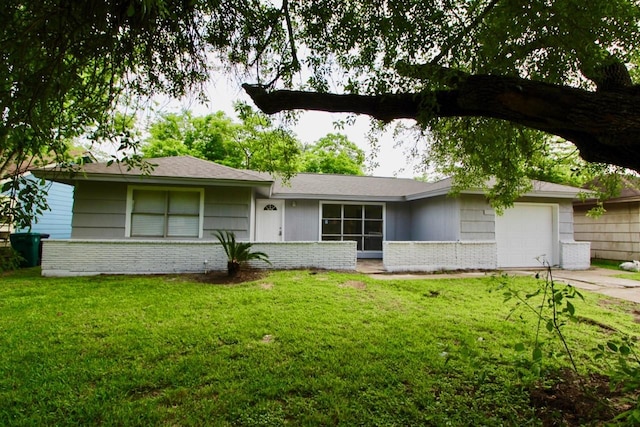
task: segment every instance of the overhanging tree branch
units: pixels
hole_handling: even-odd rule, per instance
[[[421,117],[484,117],[504,120],[565,138],[577,146],[583,158],[589,161],[604,162],[640,171],[640,96],[632,92],[593,92],[571,87],[551,84],[519,78],[487,75],[469,75],[456,89],[425,92],[372,95],[336,94],[285,90],[267,91],[264,87],[246,84],[242,86],[259,108],[267,114],[296,109],[362,114],[387,122],[397,119],[413,119],[420,122]]]

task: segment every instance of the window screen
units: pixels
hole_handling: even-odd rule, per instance
[[[201,193],[196,191],[167,191],[145,190],[133,190],[132,194],[131,233],[132,237],[199,237],[200,211],[200,201]]]
[[[381,251],[383,238],[383,205],[370,205],[342,204],[327,203],[322,205],[321,238],[324,241],[356,241],[358,251]]]

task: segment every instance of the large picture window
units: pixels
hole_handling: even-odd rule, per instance
[[[132,188],[130,192],[130,208],[129,237],[156,237],[163,238],[167,237],[196,238],[201,237],[202,198],[203,194],[202,190],[158,189]]]
[[[383,205],[344,204],[324,203],[322,207],[321,241],[357,241],[357,251],[381,251],[383,238]]]

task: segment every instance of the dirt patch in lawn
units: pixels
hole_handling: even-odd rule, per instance
[[[623,392],[619,389],[611,390],[609,379],[605,376],[597,374],[591,374],[584,376],[578,376],[574,371],[567,369],[545,379],[534,386],[530,392],[531,404],[538,409],[538,415],[542,421],[544,426],[580,426],[586,423],[590,425],[601,425],[605,422],[611,420],[617,415],[631,408],[625,401]]]
[[[601,299],[597,302],[599,306],[608,308],[609,306],[613,306],[620,307],[626,311],[627,311],[633,316],[636,323],[640,323],[640,304],[635,303],[633,302],[616,299]]]
[[[359,289],[361,290],[366,289],[366,283],[365,283],[361,281],[349,280],[339,285],[339,287],[344,288],[350,288]]]
[[[239,284],[247,282],[251,282],[260,280],[267,276],[269,272],[267,270],[251,269],[242,269],[234,276],[229,276],[226,271],[214,271],[203,274],[189,274],[188,277],[199,282],[211,284]]]

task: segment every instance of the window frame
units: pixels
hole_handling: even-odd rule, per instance
[[[183,237],[171,236],[155,237],[131,236],[132,229],[132,217],[134,204],[133,197],[133,192],[136,190],[166,192],[182,192],[199,193],[198,235],[198,239],[203,239],[204,217],[204,188],[198,187],[179,187],[157,186],[129,185],[127,188],[126,211],[125,230],[125,237],[129,238],[148,239],[192,239],[196,237]],[[170,217],[169,212],[165,210],[165,222]],[[166,231],[166,223],[165,228]]]
[[[362,249],[358,249],[358,253],[367,254],[381,254],[383,249],[368,250],[364,250],[366,238],[371,236],[365,233],[367,221],[380,221],[382,230],[381,234],[382,242],[385,242],[386,229],[386,204],[381,202],[342,201],[320,201],[319,212],[319,222],[318,237],[319,241],[346,241],[351,240],[355,237],[362,239]],[[325,219],[323,216],[323,210],[325,205],[336,205],[340,207],[340,218],[327,218],[327,220],[335,221],[339,221],[340,225],[340,234],[330,233],[323,233],[323,222]],[[361,221],[361,234],[345,234],[344,229],[345,225],[345,221]],[[345,217],[344,209],[345,205],[356,205],[361,207],[361,218],[351,218]],[[366,206],[379,206],[382,210],[382,214],[380,219],[366,218]],[[333,239],[323,240],[323,235],[339,238]]]

